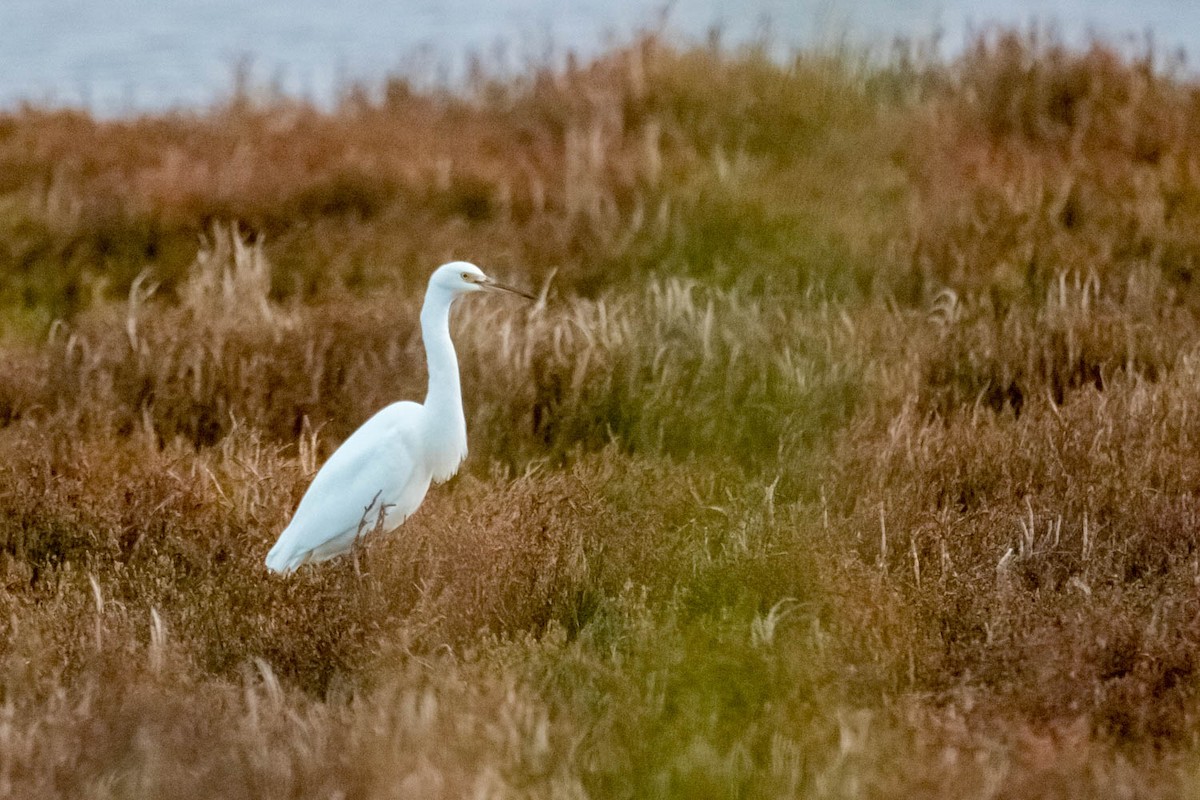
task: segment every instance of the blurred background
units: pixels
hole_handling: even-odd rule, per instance
[[[0,4],[0,107],[10,108],[26,100],[42,105],[82,106],[103,117],[207,104],[227,94],[237,80],[250,80],[261,87],[329,106],[347,85],[395,75],[444,84],[462,76],[471,58],[483,63],[491,75],[526,71],[530,65],[551,66],[570,52],[587,59],[648,29],[665,32],[683,44],[704,40],[719,31],[722,43],[766,42],[778,53],[815,45],[844,43],[884,51],[895,37],[928,41],[943,56],[955,56],[982,28],[1048,24],[1069,44],[1083,44],[1096,35],[1124,49],[1144,52],[1149,40],[1160,57],[1175,58],[1180,51],[1195,52],[1200,34],[1200,4],[1161,0],[1134,3],[1121,0],[928,0],[836,2],[829,0],[748,0],[734,4],[708,0],[615,0],[562,3],[555,0],[447,0],[401,3],[390,0],[351,0],[333,5],[321,0],[245,3],[234,0],[99,0],[7,0]]]

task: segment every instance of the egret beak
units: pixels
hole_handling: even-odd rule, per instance
[[[498,282],[491,278],[485,276],[476,283],[483,289],[490,291],[505,292],[517,295],[530,300],[536,300],[535,296],[526,292]]]

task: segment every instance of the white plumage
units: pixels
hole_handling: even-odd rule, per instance
[[[374,529],[382,511],[384,532],[394,530],[419,507],[431,483],[443,481],[454,475],[468,451],[457,359],[449,329],[449,311],[454,300],[461,295],[482,290],[499,290],[530,296],[497,283],[468,262],[452,262],[439,267],[431,276],[421,314],[421,327],[429,370],[429,388],[424,404],[407,401],[391,404],[374,415],[348,438],[318,471],[290,522],[268,554],[265,565],[274,572],[287,573],[306,563],[323,561],[350,551],[358,535]]]

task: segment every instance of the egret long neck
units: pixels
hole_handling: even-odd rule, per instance
[[[431,286],[427,293],[420,317],[422,333],[427,355],[429,383],[425,404],[426,410],[440,420],[455,423],[455,427],[465,428],[458,363],[449,328],[450,305],[454,297]]]

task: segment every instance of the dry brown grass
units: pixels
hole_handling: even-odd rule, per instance
[[[464,94],[418,92],[401,80],[350,95],[335,113],[243,96],[199,114],[100,122],[77,113],[24,110],[0,116],[0,622],[0,797],[1184,797],[1200,788],[1200,506],[1198,305],[1193,275],[1200,216],[1196,84],[1144,61],[999,33],[984,38],[953,65],[905,61],[872,68],[812,55],[780,67],[756,52],[679,51],[651,37],[589,63],[500,82],[481,76]],[[359,558],[272,578],[261,561],[324,456],[381,405],[425,390],[416,315],[425,274],[448,256],[466,257],[544,294],[538,303],[470,301],[454,319],[473,445],[462,475],[432,493],[398,535],[369,541]]]
[[[1196,86],[1153,66],[1151,56],[1129,62],[1101,44],[1077,53],[1051,40],[1038,43],[1007,31],[979,39],[922,107],[904,158],[916,189],[906,255],[912,273],[928,288],[947,284],[976,292],[985,291],[1004,304],[1027,302],[1051,289],[1062,273],[1098,276],[1110,290],[1118,291],[1127,283],[1161,282],[1179,299],[1194,303],[1193,272],[1197,249],[1196,154],[1200,138],[1200,105]]]

